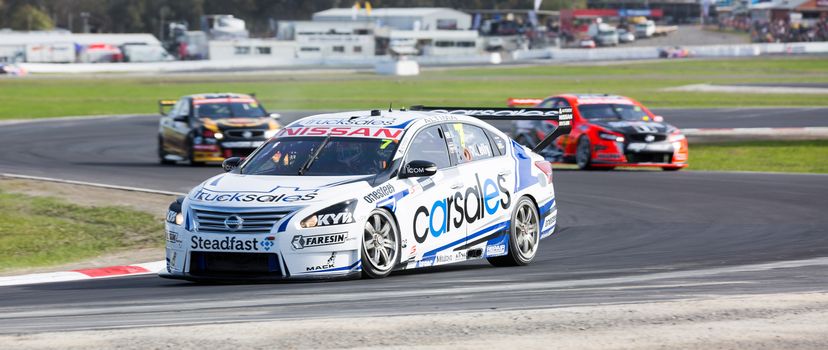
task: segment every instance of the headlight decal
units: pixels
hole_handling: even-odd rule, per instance
[[[300,226],[304,228],[309,228],[353,223],[354,219],[353,215],[357,202],[355,198],[347,201],[336,204],[320,210],[304,219],[300,222]]]

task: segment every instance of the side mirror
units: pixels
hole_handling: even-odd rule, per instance
[[[664,120],[665,119],[661,116],[657,116],[659,115],[655,116],[654,115],[653,121],[658,122],[663,122]]]
[[[175,116],[173,119],[174,122],[179,122],[186,123],[188,119],[188,115],[178,115],[180,116]]]
[[[420,160],[413,160],[403,166],[403,168],[399,176],[400,179],[414,177],[419,177],[430,176],[435,174],[437,170],[437,166],[433,162]]]
[[[225,172],[229,172],[236,168],[240,165],[243,160],[243,158],[239,157],[232,157],[224,160],[222,164],[222,167]]]
[[[280,119],[281,115],[278,113],[269,113],[269,116],[274,119]]]

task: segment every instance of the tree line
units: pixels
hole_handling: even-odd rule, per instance
[[[267,33],[273,20],[308,20],[314,12],[334,7],[352,7],[355,0],[166,0],[0,0],[0,28],[8,28],[16,30],[46,30],[61,28],[76,32],[121,33],[152,33],[158,35],[170,21],[186,22],[192,30],[199,29],[199,17],[206,14],[231,14],[246,21],[251,33]],[[374,0],[369,2],[373,8],[392,7],[445,7],[459,9],[533,9],[534,0]],[[562,8],[584,7],[586,0],[544,0],[542,6],[543,10],[555,10]],[[363,7],[366,0],[358,0]]]

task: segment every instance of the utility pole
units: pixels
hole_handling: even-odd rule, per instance
[[[162,41],[164,41],[164,24],[165,18],[169,10],[170,9],[166,6],[162,6],[159,10],[159,15],[160,19],[159,26],[159,33],[158,38]]]
[[[90,16],[90,13],[86,12],[81,12],[80,15],[83,21],[83,28],[82,32],[85,33],[89,33],[90,30],[88,20]]]

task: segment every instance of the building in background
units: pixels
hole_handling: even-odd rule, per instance
[[[478,31],[471,29],[472,15],[449,8],[386,8],[376,9],[334,8],[315,13],[310,21],[282,21],[278,23],[275,38],[261,39],[210,40],[210,60],[284,58],[313,58],[354,59],[377,56],[428,56],[473,55],[481,53],[482,46]]]
[[[134,61],[162,61],[170,58],[157,38],[150,34],[83,34],[71,33],[65,30],[24,32],[5,30],[0,30],[0,62],[60,63],[129,61],[131,57]],[[124,52],[133,53],[134,57],[126,56]]]

